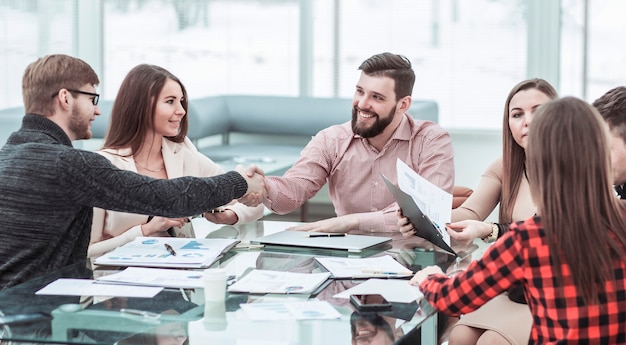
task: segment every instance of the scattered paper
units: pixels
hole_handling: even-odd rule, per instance
[[[376,279],[369,279],[364,282],[340,293],[333,296],[335,298],[341,298],[348,299],[351,294],[382,294],[389,302],[408,303],[421,299],[424,296],[417,286],[409,285],[408,280]]]
[[[164,289],[161,287],[146,287],[110,284],[102,284],[98,283],[94,280],[86,279],[66,279],[62,278],[53,282],[36,292],[37,295],[52,295],[75,296],[98,296],[121,297],[136,297],[151,298]]]
[[[342,316],[332,305],[325,301],[317,301],[276,303],[258,303],[240,304],[241,307],[252,320],[283,320],[288,319],[292,320],[315,319],[336,319]]]
[[[129,267],[124,270],[117,273],[98,277],[96,281],[100,283],[123,284],[145,286],[157,286],[171,288],[202,288],[203,284],[202,279],[203,275],[203,271],[195,271],[179,269],[147,268],[133,267]]]
[[[283,294],[304,293],[308,294],[312,293],[330,277],[330,272],[316,273],[306,273],[288,272],[265,270],[254,269],[228,288],[228,291],[233,292],[256,293],[274,293]]]
[[[414,273],[387,254],[379,257],[361,258],[322,257],[314,258],[331,273],[334,278],[360,278],[383,277],[391,278],[402,277],[410,277]]]

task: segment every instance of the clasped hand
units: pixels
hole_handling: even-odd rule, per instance
[[[264,171],[255,165],[250,165],[248,168],[238,165],[235,170],[238,172],[245,178],[248,185],[248,189],[245,195],[237,200],[248,207],[256,207],[264,201],[269,191],[269,186],[265,182]]]

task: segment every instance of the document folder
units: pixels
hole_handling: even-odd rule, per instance
[[[439,227],[438,225],[431,221],[429,217],[421,211],[411,196],[389,181],[385,176],[381,174],[382,178],[402,210],[404,216],[408,218],[413,225],[416,231],[416,235],[427,240],[442,249],[452,254],[457,255],[455,251],[446,243],[440,231],[445,231],[445,229]]]

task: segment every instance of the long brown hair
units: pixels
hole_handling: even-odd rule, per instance
[[[598,294],[603,292],[604,282],[614,280],[612,259],[626,256],[626,223],[624,219],[624,210],[613,192],[607,131],[606,125],[596,110],[587,103],[574,97],[566,97],[561,99],[548,102],[538,108],[529,131],[527,150],[528,177],[532,186],[532,194],[537,207],[550,249],[553,268],[558,280],[562,280],[561,264],[567,264],[576,287],[587,304],[592,304],[598,300]]]
[[[147,132],[154,127],[153,119],[158,97],[168,79],[173,80],[179,84],[183,94],[182,105],[186,113],[188,113],[188,97],[185,87],[179,79],[164,68],[154,65],[142,64],[133,68],[123,80],[112,108],[110,121],[103,148],[131,148],[132,153],[137,153],[142,146]],[[183,142],[188,130],[188,117],[184,116],[181,120],[179,133],[175,136],[166,138],[174,142]]]
[[[554,87],[545,80],[537,78],[533,78],[521,82],[514,86],[509,93],[504,106],[503,117],[503,132],[502,137],[503,142],[502,146],[503,150],[503,177],[499,211],[499,222],[504,223],[509,223],[513,222],[512,216],[513,210],[521,182],[524,177],[526,154],[524,150],[514,139],[509,124],[509,109],[511,100],[518,92],[531,89],[536,89],[552,99],[558,98],[558,94]]]

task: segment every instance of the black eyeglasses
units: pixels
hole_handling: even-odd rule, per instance
[[[67,91],[77,93],[86,95],[93,96],[92,101],[92,103],[94,106],[98,104],[100,95],[96,93],[92,93],[79,90],[70,89],[66,89]],[[53,98],[58,95],[59,92],[56,92],[56,93],[52,95]]]

